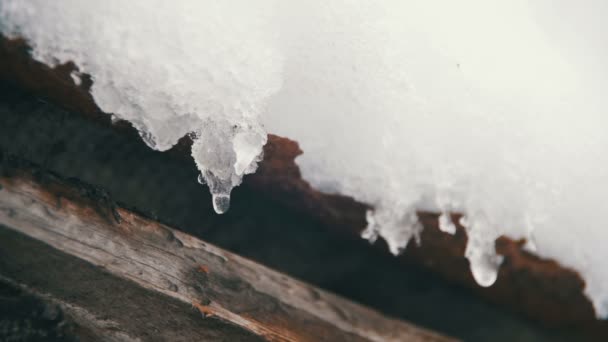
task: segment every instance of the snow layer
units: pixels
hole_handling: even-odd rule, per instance
[[[73,60],[82,72],[93,76],[92,94],[99,107],[116,118],[130,121],[150,147],[162,151],[170,148],[188,132],[198,137],[192,149],[192,156],[214,195],[214,208],[221,213],[228,209],[228,197],[232,188],[240,183],[243,175],[254,171],[267,137],[258,119],[266,99],[281,86],[282,55],[271,42],[275,40],[276,32],[272,24],[274,0],[256,0],[256,7],[245,0],[213,1],[113,0],[95,1],[67,0],[54,1],[38,0],[0,1],[0,24],[4,32],[28,38],[33,47],[34,57],[51,65]]]
[[[608,120],[603,91],[608,87],[608,2],[596,0],[575,3],[567,0],[447,0],[327,1],[313,0],[269,1],[154,1],[0,0],[0,28],[6,33],[25,36],[34,48],[34,57],[50,64],[71,60],[94,78],[93,96],[103,110],[133,123],[150,146],[164,151],[189,132],[196,138],[192,154],[215,199],[214,206],[219,213],[227,209],[231,188],[239,184],[243,175],[254,171],[266,138],[262,123],[272,132],[298,140],[306,154],[297,160],[306,179],[321,190],[349,195],[373,205],[364,238],[384,238],[395,255],[422,230],[415,210],[441,211],[441,228],[450,234],[456,230],[447,213],[460,211],[470,239],[466,251],[474,278],[484,287],[494,283],[501,260],[495,253],[494,240],[501,235],[529,239],[528,248],[578,270],[587,282],[586,290],[600,317],[608,317],[608,250],[603,246],[608,237],[603,219],[608,207],[605,195],[608,191]]]

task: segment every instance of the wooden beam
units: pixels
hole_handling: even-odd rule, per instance
[[[0,273],[4,278],[41,295],[45,295],[68,308],[83,308],[74,312],[85,312],[98,298],[83,299],[77,304],[69,303],[70,293],[63,290],[63,298],[57,298],[58,294],[48,294],[44,284],[31,279],[31,274],[41,272],[56,280],[53,268],[66,275],[65,265],[79,259],[102,270],[114,280],[112,287],[129,288],[136,284],[158,299],[155,306],[145,305],[145,299],[138,300],[148,316],[152,309],[162,314],[151,319],[161,319],[167,307],[176,303],[186,304],[185,311],[198,310],[202,316],[201,320],[213,319],[239,328],[233,334],[250,334],[269,341],[444,341],[449,339],[397,320],[387,318],[376,312],[271,270],[129,210],[118,206],[101,190],[74,180],[64,180],[17,159],[4,157],[0,163],[0,225],[0,248],[3,261],[0,265]],[[25,272],[15,271],[11,264],[22,264],[21,270],[28,264],[23,261],[46,257],[48,250],[36,245],[47,244],[62,255],[57,261],[43,268],[39,266]],[[117,330],[131,332],[129,325],[139,313],[128,309],[136,304],[132,303],[122,312],[118,311],[120,326]],[[72,272],[82,275],[63,285],[79,287],[79,279],[87,279],[82,267],[71,267]],[[30,238],[25,240],[8,231],[15,231]],[[100,325],[88,322],[89,328]],[[12,247],[20,244],[24,247],[17,249]],[[202,322],[199,329],[206,329]],[[196,324],[188,329],[196,329]]]

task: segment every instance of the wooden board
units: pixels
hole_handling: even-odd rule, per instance
[[[198,336],[204,340],[217,340],[203,334],[231,334],[254,340],[259,338],[272,341],[443,341],[449,339],[397,320],[387,318],[376,312],[276,272],[116,205],[103,191],[73,180],[67,181],[16,159],[3,157],[0,169],[0,268],[1,280],[57,303],[77,318],[77,323],[111,340],[152,340],[154,336],[145,335],[146,327],[157,327],[158,334],[170,334],[175,337]],[[200,324],[191,320],[192,312],[198,312]],[[82,294],[83,287],[90,289],[89,293]],[[104,304],[112,302],[111,311]]]

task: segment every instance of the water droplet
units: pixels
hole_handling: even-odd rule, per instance
[[[495,269],[478,267],[471,267],[472,274],[478,285],[484,287],[488,287],[494,284],[497,278],[497,272]]]
[[[206,184],[205,180],[202,174],[199,174],[197,179],[199,183],[204,185],[205,184]]]
[[[470,268],[473,276],[476,281],[480,286],[484,287],[488,287],[493,285],[497,279],[498,273],[499,268],[503,260],[503,257],[498,255],[486,255],[482,255],[466,256],[469,260],[470,264]]]
[[[523,247],[523,251],[524,250],[531,253],[537,253],[538,249],[535,240],[531,237],[529,237],[526,241]]]
[[[230,196],[225,194],[214,194],[212,195],[213,201],[213,207],[216,213],[221,214],[227,212],[230,206]]]

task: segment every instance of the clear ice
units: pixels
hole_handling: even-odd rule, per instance
[[[92,95],[98,106],[115,120],[127,120],[138,130],[143,141],[151,148],[162,151],[169,149],[187,134],[196,137],[192,155],[214,198],[213,207],[220,214],[228,209],[231,189],[241,183],[242,176],[255,170],[266,141],[266,132],[260,127],[259,116],[269,97],[279,89],[281,82],[282,56],[274,43],[276,32],[269,19],[274,13],[268,9],[274,4],[273,0],[260,0],[254,5],[245,0],[209,1],[180,1],[170,2],[159,0],[109,1],[63,0],[55,1],[35,0],[21,1],[1,0],[0,5],[0,30],[10,36],[23,36],[29,40],[35,58],[50,65],[72,61],[80,68],[72,77],[76,85],[80,83],[79,73],[89,74],[93,77]]]
[[[528,239],[527,248],[579,271],[587,283],[585,290],[600,317],[608,317],[608,250],[604,247],[608,234],[603,221],[608,208],[608,142],[605,91],[608,87],[607,1],[597,0],[578,2],[563,0],[400,0],[374,1],[268,0],[182,1],[0,0],[0,31],[29,40],[35,58],[50,65],[71,61],[93,78],[92,96],[103,111],[133,124],[150,147],[166,151],[187,133],[194,137],[192,155],[204,183],[208,184],[217,213],[228,211],[230,191],[259,163],[267,131],[297,140],[305,153],[297,161],[306,180],[323,191],[348,195],[373,206],[363,236],[371,241],[385,238],[392,253],[399,254],[412,238],[418,240],[422,228],[416,215],[419,210],[439,212],[441,230],[452,235],[457,229],[449,214],[457,212],[465,215],[461,223],[470,238],[465,252],[474,278],[485,287],[495,282],[502,259],[495,251],[494,242],[500,235]]]

